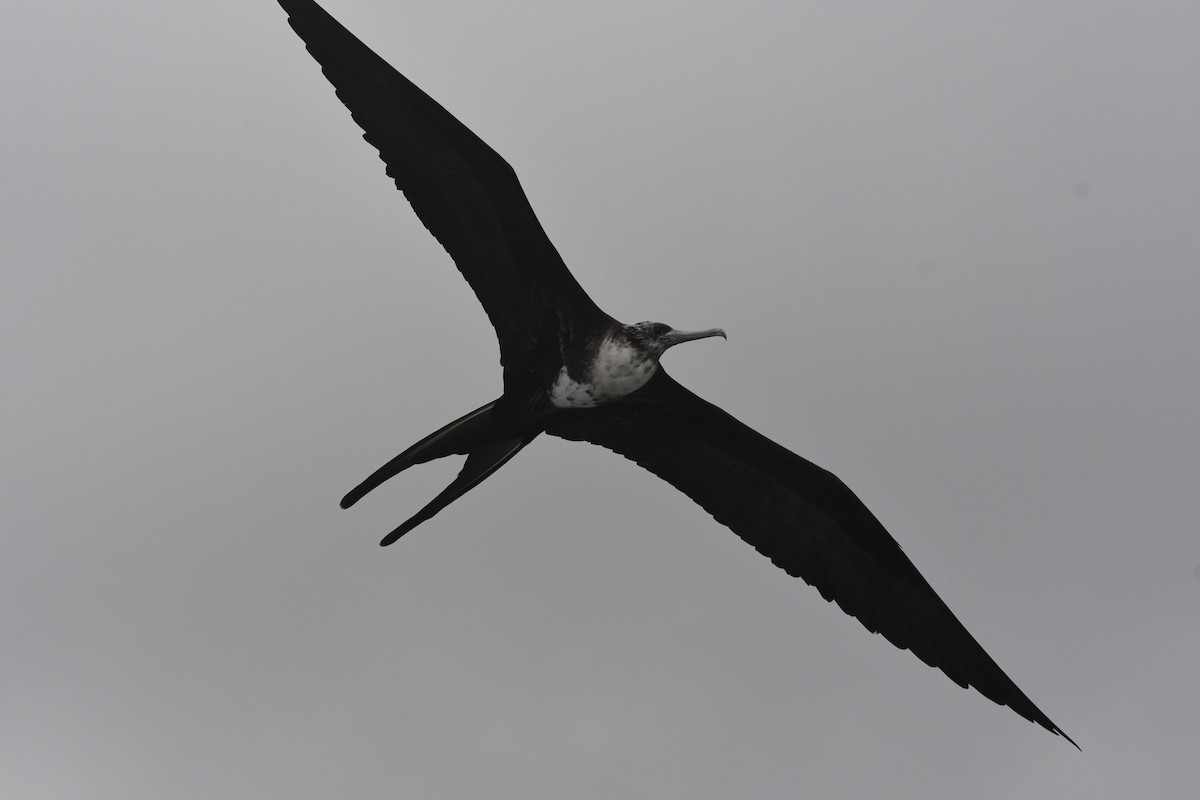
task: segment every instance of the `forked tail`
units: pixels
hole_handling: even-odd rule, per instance
[[[385,537],[380,544],[386,546],[434,515],[488,477],[532,440],[537,434],[497,439],[488,438],[494,401],[454,421],[412,446],[380,468],[346,495],[341,502],[341,508],[349,508],[369,492],[387,480],[411,466],[454,454],[467,454],[468,458],[459,474],[453,482],[415,515]]]
[[[452,483],[416,514],[381,540],[380,546],[389,545],[421,523],[431,518],[441,510],[492,474],[524,447],[533,438],[523,436],[505,440],[484,442],[470,452],[462,470]]]
[[[340,503],[341,508],[345,509],[350,507],[372,490],[409,467],[449,455],[469,453],[477,443],[482,442],[490,424],[491,411],[497,401],[493,401],[452,422],[413,445],[378,469],[343,497]]]

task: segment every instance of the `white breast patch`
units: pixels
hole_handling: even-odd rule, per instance
[[[644,357],[636,350],[625,342],[606,339],[598,350],[597,357],[590,374],[581,381],[576,381],[569,376],[565,366],[561,368],[557,377],[548,392],[552,404],[559,408],[589,408],[630,394],[645,385],[658,367],[654,359]]]

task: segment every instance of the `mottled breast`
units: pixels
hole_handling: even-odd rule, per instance
[[[594,358],[584,371],[580,381],[569,376],[566,366],[562,367],[548,391],[551,404],[559,408],[590,408],[628,395],[645,385],[657,368],[657,361],[629,344],[624,338],[606,337],[597,350]]]

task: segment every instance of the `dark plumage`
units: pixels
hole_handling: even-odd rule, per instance
[[[447,425],[386,464],[342,500],[347,508],[382,482],[410,466],[452,454],[467,455],[462,472],[437,498],[383,540],[388,545],[479,483],[541,433],[598,444],[627,457],[681,490],[789,574],[802,578],[864,625],[952,678],[1056,734],[1067,736],[1025,696],[956,619],[877,519],[837,477],[771,441],[676,383],[657,363],[665,349],[684,340],[724,334],[716,329],[687,335],[659,323],[620,324],[597,307],[572,276],[539,223],[511,167],[461,123],[359,41],[312,0],[278,0],[310,51],[426,227],[444,246],[482,304],[499,337],[504,393],[496,400]]]

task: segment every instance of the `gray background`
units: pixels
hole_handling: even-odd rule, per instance
[[[676,378],[773,438],[841,475],[886,523],[941,595],[1018,683],[1083,746],[1083,754],[898,651],[772,565],[665,484],[602,449],[543,438],[483,486],[387,551],[375,542],[446,484],[459,465],[443,462],[408,473],[348,513],[337,510],[340,494],[412,441],[500,393],[495,339],[469,290],[408,208],[273,2],[8,1],[0,34],[0,305],[3,555],[0,559],[0,795],[9,798],[1197,797],[1200,538],[1197,534],[1200,155],[1200,7],[1193,2],[933,3],[411,2],[328,0],[329,9],[511,160],[557,246],[597,302],[620,318],[727,328],[731,338],[673,350],[666,362]]]

